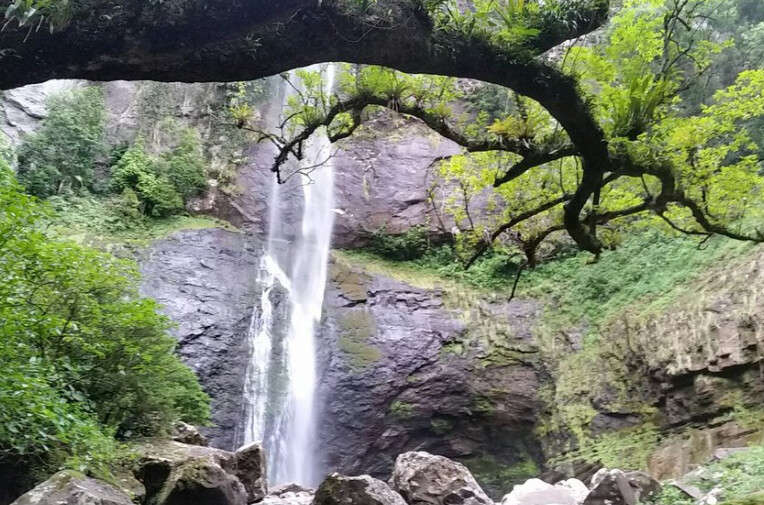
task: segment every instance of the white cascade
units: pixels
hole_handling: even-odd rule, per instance
[[[258,278],[263,293],[255,307],[248,333],[250,359],[244,390],[245,409],[239,438],[240,443],[263,442],[268,460],[269,484],[293,483],[315,486],[319,477],[315,456],[316,330],[321,318],[334,216],[334,175],[331,157],[331,144],[324,130],[314,135],[305,149],[303,160],[283,169],[289,173],[301,168],[310,174],[293,176],[282,186],[274,180],[269,199],[269,233],[266,253],[261,261]],[[286,320],[278,315],[273,302],[275,289],[287,293]],[[328,96],[334,85],[334,65],[320,68],[324,74],[325,91]],[[292,231],[286,220],[296,214],[301,216],[299,229]],[[291,91],[282,89],[282,105],[286,104]],[[298,82],[296,75],[292,74],[289,81]],[[294,185],[302,186],[297,192]]]

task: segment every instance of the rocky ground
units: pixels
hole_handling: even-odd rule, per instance
[[[332,473],[314,490],[291,484],[269,489],[265,476],[265,456],[260,446],[255,444],[230,452],[206,447],[206,441],[192,427],[184,426],[174,441],[153,441],[136,446],[133,464],[109,483],[69,471],[59,472],[15,501],[13,505],[130,505],[250,505],[258,503],[264,505],[495,505],[466,467],[447,458],[421,451],[401,453],[395,460],[391,477],[386,482],[367,475],[353,476]],[[535,478],[516,486],[500,500],[500,505],[635,505],[639,503],[661,503],[665,500],[698,505],[715,505],[728,491],[718,486],[706,493],[689,483],[705,472],[707,480],[714,476],[701,467],[681,480],[665,483],[668,488],[665,492],[661,483],[644,473],[602,468],[585,483],[574,478],[551,483]],[[753,491],[742,501],[728,503],[758,504],[763,483],[746,488]],[[716,456],[722,459],[738,453],[729,450]]]

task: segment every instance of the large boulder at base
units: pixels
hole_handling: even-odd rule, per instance
[[[626,473],[617,469],[610,470],[602,469],[592,478],[591,491],[584,502],[584,505],[634,505],[638,502],[647,500],[659,493],[661,489],[660,483],[648,475],[641,472],[630,472]]]
[[[262,500],[267,493],[266,470],[266,462],[264,450],[260,444],[252,443],[241,448],[234,453],[235,473],[244,486],[247,492],[248,502],[254,502]]]
[[[391,487],[403,496],[409,505],[491,505],[494,503],[488,497],[465,466],[441,456],[437,456],[424,452],[407,452],[398,456],[390,482]]]
[[[312,505],[407,505],[401,496],[394,491],[384,482],[366,475],[355,477],[349,477],[334,473],[324,480],[317,490]]]
[[[198,428],[192,425],[182,422],[177,422],[174,427],[173,440],[182,443],[191,445],[204,446],[204,447],[208,446],[208,441],[205,436],[200,433]]]
[[[172,441],[146,443],[138,446],[138,455],[136,475],[146,488],[146,505],[193,505],[200,503],[207,505],[225,504],[230,505],[251,503],[262,499],[266,492],[264,455],[261,446],[251,445],[244,447],[235,453],[207,447],[184,444]]]
[[[513,490],[502,499],[501,505],[578,505],[583,502],[589,492],[584,484],[576,479],[569,479],[554,485],[545,482],[539,479],[530,479],[523,484],[514,486]]]
[[[137,459],[136,464],[137,468],[135,472],[137,478],[145,487],[147,502],[151,501],[164,487],[174,469],[188,461],[202,459],[221,468],[227,472],[233,475],[235,470],[235,459],[233,453],[213,448],[184,444],[173,441],[164,441],[160,442],[148,442],[136,446]]]
[[[57,473],[48,479],[17,499],[12,505],[57,505],[61,504],[72,505],[133,505],[131,498],[123,492],[110,485],[98,480],[90,478],[72,471],[63,471]]]
[[[247,493],[242,483],[233,475],[225,471],[218,465],[206,458],[197,458],[188,460],[174,468],[157,495],[153,496],[148,502],[151,505],[247,505]]]

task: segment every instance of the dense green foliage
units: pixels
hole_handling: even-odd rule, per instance
[[[384,258],[392,260],[414,260],[422,257],[427,251],[429,247],[428,234],[427,230],[423,227],[413,227],[400,234],[395,235],[387,233],[385,228],[373,231],[370,235],[370,241],[369,250]]]
[[[100,472],[114,455],[114,435],[122,439],[166,432],[176,419],[205,424],[209,419],[208,399],[199,386],[192,371],[173,354],[175,340],[168,335],[170,320],[158,314],[156,302],[138,296],[136,265],[81,245],[49,238],[38,226],[49,214],[48,208],[23,193],[6,165],[0,166],[0,278],[0,366],[4,371],[0,383],[0,461],[20,461],[51,471],[61,465]]]
[[[102,90],[95,86],[87,86],[52,96],[48,104],[49,112],[38,131],[27,135],[17,151],[19,180],[30,194],[40,197],[83,195],[90,193],[105,193],[115,214],[124,218],[122,227],[127,228],[141,221],[139,214],[155,218],[182,214],[189,199],[198,195],[207,188],[206,170],[207,166],[198,132],[194,128],[178,129],[173,132],[176,138],[169,149],[154,156],[150,155],[141,139],[130,146],[117,146],[111,149],[111,156],[106,156],[107,147],[104,138],[104,107]],[[110,175],[109,181],[95,177],[96,165],[104,166],[108,163],[112,164],[106,172]],[[116,198],[107,193],[117,194]]]
[[[29,193],[40,197],[92,189],[94,181],[94,169],[96,158],[101,152],[103,145],[104,116],[103,93],[98,87],[86,87],[65,92],[51,97],[48,103],[49,113],[39,130],[26,136],[17,153],[19,178]]]
[[[143,145],[139,143],[126,151],[114,168],[111,183],[111,189],[117,193],[121,193],[128,204],[135,196],[139,200],[141,212],[147,215],[155,217],[165,217],[179,212],[183,207],[183,200],[168,177],[158,173],[154,164],[145,151]]]
[[[730,258],[751,250],[751,246],[719,238],[713,239],[701,245],[700,240],[678,235],[672,236],[654,231],[645,231],[626,240],[620,249],[604,252],[596,264],[585,254],[570,249],[555,259],[541,264],[535,269],[524,272],[518,285],[517,296],[547,299],[552,305],[560,308],[571,321],[585,319],[591,324],[600,322],[616,311],[648,296],[655,304],[660,303],[660,297],[698,275],[724,255]],[[508,296],[522,262],[521,258],[495,252],[484,256],[469,269],[464,269],[450,246],[425,247],[422,251],[418,246],[420,242],[406,242],[407,234],[377,239],[384,247],[375,242],[367,251],[347,251],[343,253],[362,262],[377,261],[396,269],[415,271],[491,293]],[[415,256],[406,257],[412,249],[418,252]]]

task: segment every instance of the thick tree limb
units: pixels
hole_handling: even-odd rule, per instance
[[[519,177],[531,169],[544,164],[564,158],[577,155],[575,147],[569,145],[559,148],[553,148],[546,151],[540,147],[534,148],[533,152],[525,153],[523,159],[511,167],[494,181],[494,187],[499,187]]]

